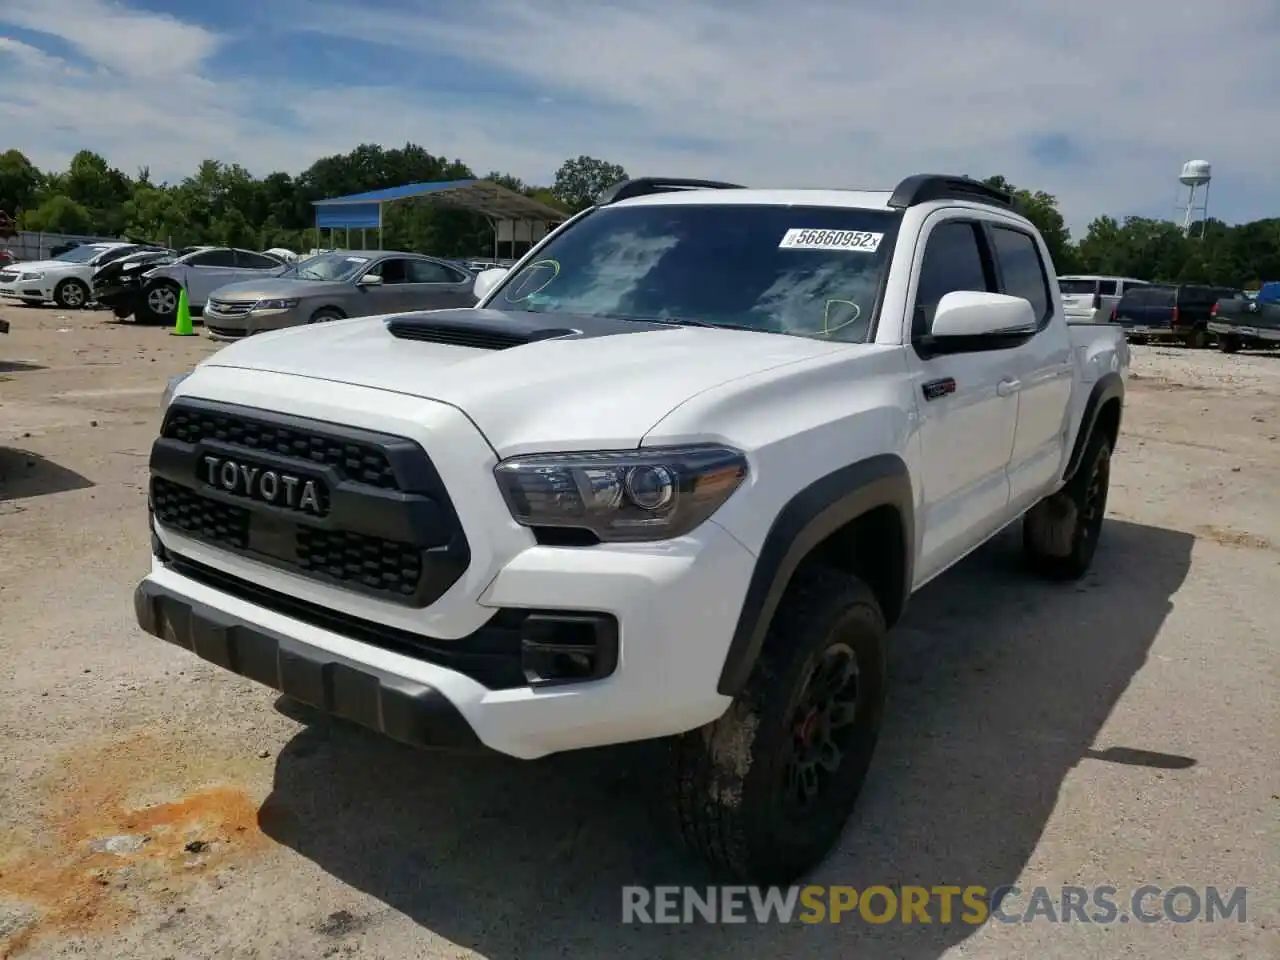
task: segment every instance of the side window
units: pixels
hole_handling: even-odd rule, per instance
[[[929,234],[917,286],[915,304],[912,316],[912,338],[928,334],[939,302],[946,293],[958,291],[994,292],[994,285],[984,258],[984,248],[977,225],[967,221],[947,221],[934,228]]]
[[[96,265],[101,266],[113,262],[138,251],[139,248],[135,246],[126,246],[107,250],[105,253],[99,255]]]
[[[1031,304],[1041,328],[1047,324],[1053,313],[1049,292],[1048,278],[1036,243],[1032,235],[1016,230],[992,225],[992,236],[1003,282],[1005,294],[1027,299]]]
[[[1111,280],[1101,280],[1099,286],[1099,293],[1103,296],[1115,296],[1118,292],[1118,286],[1117,281]]]
[[[410,270],[410,282],[425,284],[438,284],[458,282],[449,270],[441,264],[426,260],[413,260],[408,262]]]
[[[398,258],[392,258],[383,261],[373,270],[382,277],[384,284],[401,284],[411,282],[409,274],[409,261]]]
[[[280,267],[280,263],[272,258],[248,251],[234,250],[237,266],[241,268],[254,269],[274,269]]]
[[[236,260],[234,252],[230,250],[222,249],[209,251],[195,255],[186,261],[187,265],[194,267],[236,267]]]

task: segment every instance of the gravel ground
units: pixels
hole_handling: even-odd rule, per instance
[[[161,384],[217,345],[109,320],[108,315],[4,307],[14,332],[0,339],[0,957],[190,958],[639,957],[862,957],[884,960],[967,957],[1259,958],[1280,956],[1275,898],[1280,872],[1276,623],[1280,624],[1280,357],[1139,347],[1113,483],[1111,515],[1092,575],[1071,587],[1041,585],[1018,572],[1016,536],[1005,535],[922,592],[895,637],[892,717],[848,839],[813,882],[832,884],[1084,885],[1249,887],[1247,923],[896,925],[621,926],[621,885],[706,882],[658,841],[646,811],[651,758],[637,747],[525,762],[419,754],[342,726],[300,722],[267,691],[144,636],[132,620],[131,589],[148,567],[144,483]]]

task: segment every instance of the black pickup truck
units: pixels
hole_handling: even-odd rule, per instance
[[[1216,336],[1220,351],[1231,354],[1242,348],[1280,348],[1280,281],[1264,283],[1255,298],[1225,298],[1218,301],[1212,309],[1208,330]]]

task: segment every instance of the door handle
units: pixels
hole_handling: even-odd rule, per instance
[[[1002,397],[1010,396],[1016,393],[1021,387],[1021,381],[1016,379],[1007,378],[1000,381],[997,385],[997,394]]]

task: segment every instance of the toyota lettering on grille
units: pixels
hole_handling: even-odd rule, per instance
[[[268,504],[318,516],[324,512],[321,500],[321,489],[317,481],[258,466],[238,462],[207,454],[203,459],[204,479],[208,484],[226,492]]]

